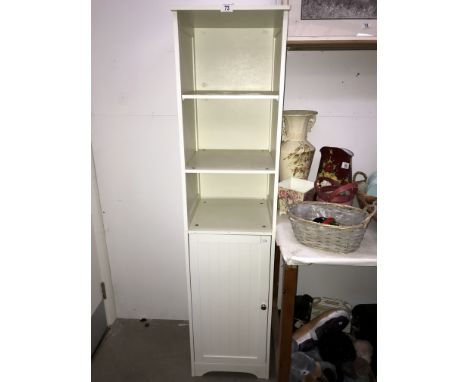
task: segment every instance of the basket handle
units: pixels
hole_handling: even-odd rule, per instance
[[[329,202],[336,203],[346,203],[351,201],[358,189],[358,185],[354,182],[341,185],[340,182],[330,178],[324,177],[318,177],[315,182],[314,186],[319,199]],[[319,183],[323,181],[326,181],[332,184],[332,186],[326,186],[322,187]],[[349,195],[344,196],[339,195],[349,190]]]
[[[363,222],[364,226],[364,228],[368,228],[367,227],[370,222],[370,221],[377,211],[377,203],[375,200],[373,203],[368,206],[367,207],[366,209],[370,207],[374,207],[373,211],[365,218]]]
[[[358,171],[353,175],[353,181],[356,182],[356,179],[358,175],[362,175],[364,179],[361,181],[358,182],[367,182],[367,176],[364,172]]]
[[[351,194],[355,195],[354,194],[357,189],[357,185],[353,182],[354,183],[348,183],[344,185],[339,187],[330,194],[330,199],[332,200],[337,196],[342,193],[349,190],[349,191],[353,191],[354,189],[354,193]]]

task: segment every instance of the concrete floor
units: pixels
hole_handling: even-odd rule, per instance
[[[139,320],[123,319],[117,319],[108,332],[93,356],[91,368],[92,374],[92,382],[183,382],[188,381],[197,382],[240,382],[257,380],[254,375],[239,373],[208,373],[201,377],[190,377],[190,358],[189,329],[187,321],[149,320],[143,323]],[[274,364],[270,361],[272,370],[269,381],[274,382]],[[258,380],[264,382],[268,380]]]

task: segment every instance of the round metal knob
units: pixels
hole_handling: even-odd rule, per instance
[[[261,310],[266,310],[267,308],[266,304],[261,304]]]

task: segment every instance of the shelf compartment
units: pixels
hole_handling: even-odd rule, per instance
[[[197,99],[240,99],[238,100],[246,99],[246,100],[250,99],[279,100],[279,96],[278,92],[268,91],[189,91],[182,94],[182,100]]]
[[[194,153],[203,149],[210,150],[266,150],[271,152],[275,150],[277,137],[279,102],[274,100],[266,99],[257,99],[251,100],[238,98],[230,100],[224,99],[188,99],[182,103],[185,156],[185,162],[191,159]]]
[[[204,198],[199,200],[189,226],[189,233],[207,233],[240,234],[272,234],[271,216],[268,207],[269,201],[265,199]]]
[[[237,11],[230,13],[221,13],[217,10],[193,12],[178,11],[178,44],[180,56],[181,74],[181,87],[183,95],[192,96],[191,92],[195,93],[209,91],[239,91],[243,92],[274,91],[279,92],[279,72],[282,40],[283,10],[278,9],[269,11]]]
[[[266,150],[201,150],[195,152],[186,165],[186,173],[248,173],[271,174],[275,174],[275,164],[272,156],[270,152]]]

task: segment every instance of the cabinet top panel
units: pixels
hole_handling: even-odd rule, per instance
[[[288,8],[280,7],[272,8],[270,7],[261,9],[257,8],[253,9],[235,9],[231,12],[221,12],[219,8],[215,8],[191,10],[180,9],[175,11],[178,16],[179,26],[187,28],[281,28],[283,24],[283,14]]]
[[[238,6],[234,4],[230,6],[233,11],[240,10],[250,10],[248,11],[257,10],[285,10],[290,11],[290,5],[246,5]],[[170,9],[173,11],[190,11],[209,10],[214,11],[221,12],[221,7],[223,4],[218,5],[220,6],[213,6],[207,5],[194,7],[193,5],[187,6],[177,6]]]

